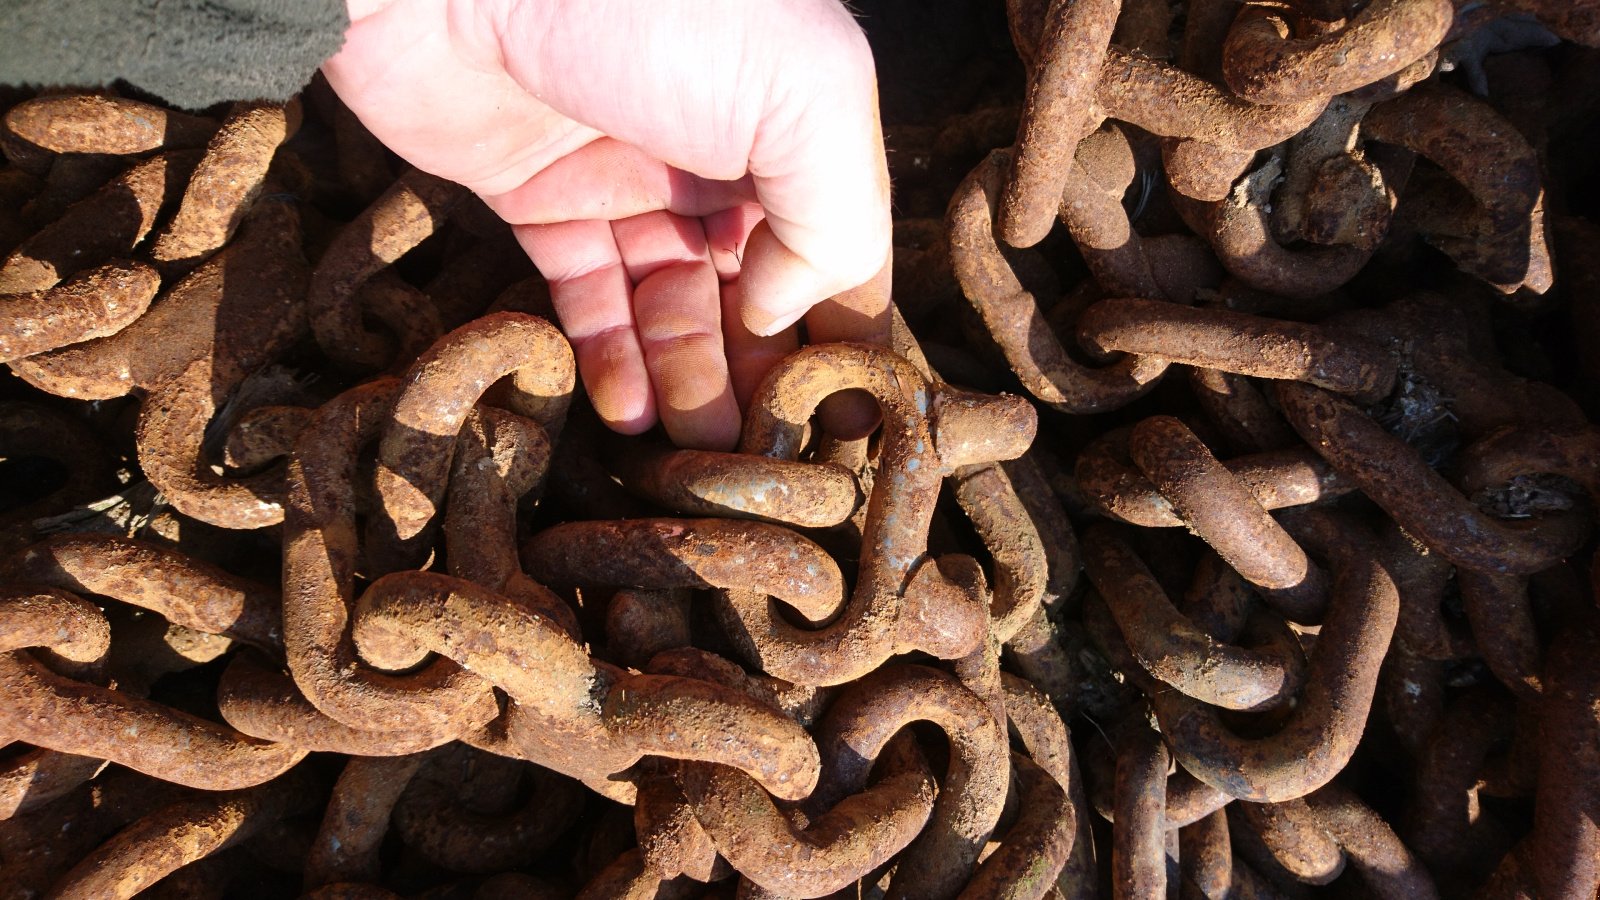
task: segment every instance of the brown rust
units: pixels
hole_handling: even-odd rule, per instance
[[[406,786],[393,810],[394,827],[409,850],[451,872],[492,873],[518,867],[547,849],[579,817],[584,793],[578,784],[555,773],[465,747],[452,747],[435,751]]]
[[[1196,896],[1205,900],[1228,900],[1234,881],[1234,865],[1226,811],[1219,810],[1179,830],[1179,857],[1182,885],[1183,896]]]
[[[820,629],[800,628],[785,619],[771,600],[759,592],[732,589],[718,592],[718,618],[742,651],[772,673],[800,684],[823,686],[841,684],[895,654],[919,650],[940,658],[957,659],[970,655],[983,639],[984,620],[989,601],[979,570],[971,559],[952,554],[937,561],[927,557],[915,570],[894,615],[884,616],[853,597],[841,614]],[[947,559],[962,574],[976,577],[958,582],[947,569]]]
[[[133,897],[176,870],[246,840],[268,826],[311,805],[309,778],[290,776],[247,790],[214,794],[174,803],[139,819],[87,856],[53,886],[49,896],[63,900],[114,898],[120,900]]]
[[[291,200],[268,198],[256,204],[239,236],[223,251],[164,291],[145,314],[116,334],[15,361],[10,366],[24,380],[52,394],[86,400],[122,397],[137,388],[154,388],[198,362],[211,367],[205,389],[225,394],[244,374],[274,359],[303,335],[306,324],[303,296],[306,274],[301,248],[300,213]]]
[[[1401,841],[1389,825],[1351,791],[1335,782],[1305,797],[1303,801],[1320,827],[1338,842],[1345,855],[1373,896],[1387,900],[1415,899],[1428,900],[1440,896],[1431,874]]]
[[[991,625],[978,647],[966,655],[950,661],[949,670],[967,689],[983,700],[997,721],[1006,722],[1005,702],[1000,667],[1001,644]],[[941,563],[952,577],[975,584],[981,592],[983,576],[977,562],[969,557],[951,555],[941,558]],[[962,565],[949,565],[956,560],[962,561]],[[968,570],[964,573],[959,570],[963,567]]]
[[[13,748],[0,768],[0,820],[10,819],[37,810],[75,791],[98,775],[109,765],[109,761],[39,748],[24,750],[17,754]]]
[[[548,582],[560,585],[633,587],[648,589],[689,588],[729,588],[754,592],[786,604],[815,622],[834,615],[844,601],[844,583],[836,562],[816,543],[781,526],[717,519],[634,519],[618,521],[572,522],[539,532],[521,549],[526,568]]]
[[[1588,420],[1572,398],[1550,384],[1518,376],[1506,370],[1484,340],[1489,326],[1484,305],[1464,306],[1458,299],[1431,292],[1416,292],[1398,299],[1379,311],[1350,311],[1340,317],[1340,325],[1375,340],[1397,344],[1401,355],[1402,388],[1413,387],[1437,391],[1437,399],[1430,400],[1425,393],[1415,398],[1424,413],[1447,414],[1464,440],[1476,441],[1508,426],[1548,426],[1556,443],[1560,436],[1584,429]],[[1535,448],[1545,440],[1535,437],[1542,429],[1528,429],[1526,448],[1513,453],[1532,452],[1535,460],[1558,458]],[[1395,401],[1405,403],[1404,394]]]
[[[678,781],[681,764],[650,766],[651,772],[633,777],[639,791],[633,809],[634,829],[647,866],[666,877],[675,877],[682,874],[699,881],[723,880],[733,873],[733,867],[719,855],[716,843],[697,818],[695,810]],[[762,810],[753,816],[745,815],[729,846],[737,846],[749,826],[749,819],[766,819],[766,811]]]
[[[388,362],[394,350],[382,336],[364,328],[356,292],[363,282],[394,262],[440,228],[447,213],[466,193],[466,188],[413,169],[400,176],[384,194],[339,232],[316,265],[307,297],[313,332],[325,355],[341,365],[361,369],[379,368]]]
[[[192,150],[161,154],[137,163],[97,192],[72,206],[58,219],[16,247],[0,266],[0,295],[49,289],[71,274],[111,258],[127,256],[151,230],[161,209],[176,195],[200,157]]]
[[[265,183],[269,167],[280,144],[292,136],[299,126],[300,113],[298,101],[287,104],[244,103],[235,105],[209,142],[187,185],[179,208],[148,250],[153,259],[168,265],[192,265],[222,247],[233,235]]]
[[[1196,563],[1193,576],[1185,592],[1181,609],[1195,624],[1222,639],[1234,640],[1245,630],[1256,607],[1256,595],[1249,585],[1215,553],[1204,553]]]
[[[1192,0],[1186,11],[1184,29],[1176,60],[1180,67],[1201,77],[1217,83],[1222,83],[1221,53],[1228,32],[1243,4],[1243,0]]]
[[[274,654],[282,649],[279,595],[275,589],[243,579],[180,552],[143,541],[106,534],[82,533],[54,535],[0,562],[0,573],[7,579],[107,597],[158,613],[168,621],[206,633],[221,635],[253,645]]]
[[[1327,576],[1254,498],[1246,486],[1217,461],[1210,451],[1181,421],[1169,416],[1155,416],[1136,425],[1128,440],[1133,461],[1170,502],[1188,526],[1247,580],[1261,588],[1267,601],[1289,618],[1303,622],[1315,621],[1326,604]]]
[[[1224,199],[1204,204],[1183,198],[1175,198],[1177,207],[1189,226],[1209,242],[1226,271],[1251,287],[1289,298],[1308,298],[1330,293],[1351,280],[1369,262],[1373,251],[1350,246],[1316,246],[1292,249],[1279,244],[1273,234],[1269,213],[1272,192],[1282,172],[1282,164],[1276,152],[1243,176]]]
[[[360,170],[366,195],[391,180],[388,158],[332,151],[342,126],[325,90],[316,127],[284,152],[265,134],[241,167],[282,181],[219,186],[190,280],[59,347],[53,334],[12,363],[24,380],[98,403],[49,402],[92,428],[139,423],[137,450],[57,452],[78,440],[65,428],[0,438],[8,478],[57,458],[70,474],[125,465],[134,479],[51,504],[113,496],[42,528],[143,528],[194,556],[270,572],[277,530],[232,535],[146,501],[161,487],[189,512],[224,487],[284,480],[294,494],[282,534],[286,600],[171,587],[172,621],[113,599],[68,634],[118,636],[89,668],[29,647],[0,648],[13,716],[0,712],[0,849],[10,896],[40,890],[149,805],[101,809],[126,763],[187,784],[236,787],[317,750],[361,758],[325,822],[362,800],[373,815],[337,841],[353,862],[305,882],[325,894],[435,889],[483,896],[627,896],[1091,896],[1110,872],[1120,895],[1182,872],[1186,895],[1273,896],[1354,868],[1334,890],[1389,896],[1466,895],[1505,856],[1483,896],[1581,893],[1595,881],[1585,768],[1595,709],[1567,632],[1595,641],[1579,551],[1600,493],[1600,452],[1579,402],[1521,375],[1586,378],[1581,362],[1538,354],[1551,333],[1531,289],[1505,305],[1461,289],[1418,235],[1479,274],[1522,253],[1530,288],[1546,281],[1539,216],[1569,203],[1581,101],[1558,108],[1546,96],[1583,96],[1594,61],[1549,42],[1532,20],[1467,8],[1443,57],[1474,85],[1490,42],[1536,45],[1489,61],[1493,105],[1549,156],[1550,199],[1493,116],[1454,113],[1427,78],[1441,54],[1425,31],[1360,40],[1390,17],[1440,11],[1442,0],[1292,0],[1245,8],[1224,54],[1238,0],[1190,0],[1179,67],[1161,62],[1171,23],[1167,0],[1130,0],[1112,47],[1065,43],[1098,57],[1076,113],[1041,125],[1065,164],[1039,177],[1065,180],[1048,254],[1003,248],[1006,152],[973,172],[950,209],[948,241],[931,218],[896,236],[922,253],[916,321],[929,355],[901,328],[892,347],[812,346],[778,366],[752,402],[742,455],[632,453],[581,404],[564,438],[565,390],[519,392],[505,372],[562,361],[563,349],[465,347],[449,365],[426,366],[442,328],[477,316],[499,285],[529,270],[486,207],[413,173],[348,229],[322,217],[360,202],[334,173]],[[302,337],[307,316],[232,302],[218,285],[306,286],[247,273],[291,266],[329,243],[324,302],[368,358],[341,367],[404,373],[296,412],[254,411],[215,469],[216,439],[251,406],[322,401],[349,386]],[[166,186],[98,226],[80,209],[14,262],[64,298],[168,220]],[[135,160],[54,152],[5,132],[0,195],[17,198],[0,240],[11,245]],[[909,129],[905,201],[926,216],[948,180],[1017,127],[1015,104]],[[220,896],[271,866],[285,885],[311,845],[316,813],[153,885],[151,894]],[[1373,811],[1329,781],[1362,745],[1350,785],[1418,772],[1417,820],[1439,888]],[[1173,360],[1198,368],[1117,422],[1047,419],[1048,447],[1023,456],[1039,427],[1033,401],[947,385],[929,357],[953,379],[992,392],[1010,385],[1001,358],[1055,411],[1107,412],[1139,398]],[[1035,34],[1100,5],[1010,0],[1007,15],[1038,87],[1050,73]],[[1092,518],[1098,511],[1159,530],[1089,534],[1091,587],[1074,592],[1080,561],[1065,509]],[[830,434],[833,394],[873,395],[884,424],[877,436]],[[1266,106],[1216,87],[1243,66],[1302,102]],[[1153,741],[1132,792],[1099,725]],[[1263,583],[1297,582],[1303,602],[1282,622],[1229,561]],[[618,471],[655,499],[717,519],[656,520],[616,482]],[[562,867],[551,846],[576,860],[555,878],[459,878],[454,871]],[[80,564],[121,578],[121,549],[86,543]],[[1411,102],[1444,130],[1389,142]],[[1325,520],[1331,501],[1359,487],[1376,499],[1340,502],[1367,521]],[[1290,297],[1224,284],[1209,242],[1232,270]],[[1235,796],[1264,805],[1231,813],[1276,824],[1226,833]],[[1435,271],[1447,296],[1413,296],[1401,281]],[[261,389],[258,367],[288,365],[297,384]],[[414,767],[425,769],[397,824],[388,812]],[[533,280],[499,303],[549,309]],[[31,505],[6,520],[0,541],[26,540]],[[244,208],[267,227],[227,240],[227,224]],[[944,316],[952,289],[971,293],[978,316]],[[950,660],[937,672],[886,664],[897,654]],[[1118,802],[1160,792],[1160,821]],[[8,631],[18,642],[48,644],[61,628]],[[379,871],[381,844],[419,859]],[[1581,325],[1585,279],[1562,289]],[[1380,685],[1388,719],[1362,735]],[[1223,545],[1224,558],[1174,529],[1181,524]],[[181,715],[218,708],[235,731]],[[1097,866],[1088,799],[1104,814]],[[1134,123],[1077,137],[1104,116]],[[566,827],[579,801],[597,824]],[[1084,715],[1075,747],[1062,718]]]
[[[1142,236],[1135,231],[1121,200],[1136,172],[1126,136],[1114,124],[1092,133],[1079,144],[1073,168],[1069,171],[1059,199],[1059,214],[1097,284],[1112,296],[1160,297],[1164,293]]]
[[[284,523],[284,635],[289,667],[299,688],[318,709],[354,729],[373,731],[391,731],[396,721],[443,744],[485,724],[500,713],[489,683],[446,660],[437,660],[419,672],[395,676],[363,664],[350,636],[358,566],[362,565],[357,534],[356,474],[361,448],[378,437],[400,386],[394,379],[382,379],[353,388],[323,405],[301,436],[287,475],[289,494]]]
[[[375,479],[383,513],[368,520],[366,553],[378,573],[413,567],[422,561],[446,490],[454,446],[465,419],[479,398],[499,379],[511,374],[513,387],[503,401],[511,410],[535,420],[547,433],[558,431],[575,384],[576,370],[570,346],[553,325],[535,316],[507,312],[488,315],[452,331],[410,365],[381,435]]]
[[[67,591],[45,587],[9,586],[0,593],[0,615],[5,621],[6,631],[0,638],[0,653],[8,654],[38,647],[41,658],[53,660],[62,667],[89,673],[94,664],[102,661],[109,650],[111,636],[109,626],[100,610],[91,603]]]
[[[1527,576],[1475,572],[1458,568],[1456,578],[1464,612],[1471,627],[1475,645],[1484,662],[1499,680],[1515,694],[1524,699],[1533,699],[1541,692],[1542,644],[1529,599]]]
[[[1379,245],[1387,233],[1393,209],[1392,195],[1385,184],[1382,170],[1370,162],[1352,154],[1331,156],[1316,167],[1307,193],[1302,233],[1306,240],[1323,245],[1350,245],[1362,250],[1370,250]]]
[[[1371,104],[1340,96],[1333,99],[1318,120],[1289,143],[1282,186],[1276,188],[1273,210],[1274,234],[1281,244],[1302,238],[1324,244],[1349,244],[1370,250],[1387,234],[1394,203],[1394,186],[1388,184],[1381,169],[1366,158],[1358,143],[1359,123]]]
[[[150,390],[134,430],[145,475],[186,515],[227,528],[260,528],[283,520],[283,471],[269,471],[235,479],[215,475],[203,459],[205,432],[223,397],[233,394],[248,373],[277,356],[305,334],[307,317],[302,296],[306,282],[306,265],[299,249],[299,214],[287,203],[267,203],[253,211],[249,234],[236,242],[223,265],[178,286],[190,292],[181,302],[190,305],[186,323],[205,328],[193,317],[210,306],[217,318],[210,325],[213,344],[188,364],[138,385]],[[176,288],[163,305],[177,301]],[[165,337],[158,331],[146,331],[147,335]]]
[[[1306,681],[1299,703],[1272,735],[1245,739],[1227,727],[1214,710],[1173,691],[1149,696],[1175,757],[1185,769],[1219,790],[1254,802],[1275,802],[1304,795],[1327,783],[1351,758],[1363,732],[1383,659],[1397,618],[1399,602],[1392,580],[1377,562],[1376,546],[1353,525],[1322,512],[1296,511],[1296,534],[1333,560],[1333,599],[1308,665]]]
[[[209,790],[231,790],[271,781],[299,761],[306,753],[286,745],[255,741],[226,728],[158,703],[131,697],[121,692],[57,675],[23,650],[0,658],[0,691],[11,700],[0,711],[0,734],[22,735],[38,746],[71,754],[106,759],[161,779]]]
[[[1591,610],[1569,623],[1549,648],[1544,676],[1547,687],[1538,704],[1539,766],[1533,830],[1516,852],[1523,860],[1540,897],[1576,900],[1600,890],[1600,821],[1593,812],[1600,793],[1600,666],[1593,648],[1600,645],[1600,622]]]
[[[96,432],[78,418],[43,404],[11,400],[0,402],[0,456],[9,461],[48,460],[59,466],[65,474],[59,485],[28,503],[19,497],[9,498],[0,506],[0,554],[5,554],[32,543],[35,537],[34,520],[61,513],[75,504],[92,501],[115,489],[117,481],[113,474],[115,459],[101,443]]]
[[[1105,54],[1095,98],[1107,117],[1134,124],[1155,135],[1191,139],[1236,150],[1256,150],[1282,143],[1314,121],[1327,102],[1327,95],[1279,105],[1257,105],[1170,64],[1148,59],[1114,46]]]
[[[1229,808],[1258,835],[1275,861],[1298,880],[1312,884],[1327,884],[1344,872],[1346,861],[1359,873],[1369,895],[1390,900],[1409,898],[1437,898],[1439,894],[1430,874],[1398,838],[1388,824],[1347,789],[1334,782],[1305,797],[1272,804],[1238,803]]]
[[[1007,716],[1011,729],[1027,751],[1031,761],[1048,773],[1065,792],[1073,822],[1070,846],[1064,863],[1056,879],[1056,889],[1066,900],[1079,900],[1093,897],[1097,873],[1095,850],[1085,789],[1077,758],[1071,746],[1069,730],[1049,698],[1039,689],[1011,673],[1001,672]]]
[[[1220,308],[1196,308],[1140,299],[1106,299],[1088,308],[1079,319],[1078,332],[1086,345],[1102,352],[1116,351],[1161,356],[1174,362],[1268,379],[1301,381],[1370,402],[1388,394],[1396,378],[1397,360],[1384,346],[1328,327],[1270,319]]]
[[[1117,520],[1142,527],[1180,527],[1186,523],[1167,498],[1134,465],[1127,449],[1130,429],[1117,429],[1102,436],[1080,453],[1075,473],[1081,490],[1098,511]],[[1311,504],[1348,494],[1354,486],[1312,451],[1302,448],[1248,454],[1221,461],[1221,465],[1243,484],[1254,501],[1267,511]]]
[[[742,770],[771,794],[783,800],[800,800],[811,793],[819,776],[818,753],[811,739],[793,720],[762,702],[705,680],[661,675],[634,675],[620,681],[605,697],[601,714],[607,731],[632,747],[631,753],[716,763]]]
[[[419,753],[438,745],[438,737],[426,730],[364,730],[352,728],[318,710],[296,686],[290,675],[247,654],[236,655],[224,671],[217,690],[217,705],[224,720],[239,732],[260,740],[276,742],[315,752],[330,752],[363,757],[386,757]]]
[[[158,615],[151,615],[139,608],[117,604],[106,607],[107,615],[118,638],[107,660],[107,671],[120,690],[139,696],[148,696],[158,681],[166,676],[189,671],[219,658],[235,647],[234,641],[224,636],[210,634],[170,622]]]
[[[1016,395],[979,393],[936,382],[931,385],[933,395],[928,413],[938,460],[944,473],[963,467],[1017,459],[1026,452],[1036,435],[1038,413],[1027,399]]]
[[[1270,618],[1259,618],[1251,636],[1262,642],[1257,647],[1242,647],[1222,641],[1200,629],[1177,610],[1133,551],[1105,526],[1096,526],[1085,533],[1084,545],[1087,570],[1114,617],[1136,660],[1157,678],[1194,698],[1228,709],[1254,709],[1273,706],[1295,693],[1300,687],[1305,662],[1292,633],[1280,622],[1264,625]]]
[[[837,693],[835,689],[817,688],[794,684],[763,674],[749,674],[738,664],[705,650],[686,646],[661,651],[649,660],[644,669],[651,674],[674,675],[715,682],[739,691],[759,702],[779,710],[804,727],[811,728]]]
[[[1039,530],[1005,470],[998,464],[960,469],[952,477],[956,498],[989,551],[994,567],[993,599],[989,612],[991,630],[999,644],[1009,642],[1043,606],[1049,586],[1050,562]]]
[[[697,894],[691,893],[693,883],[684,878],[670,881],[648,867],[637,847],[625,851],[591,879],[576,895],[576,900],[686,900]]]
[[[128,168],[131,160],[114,156],[69,154],[57,156],[51,161],[42,186],[25,198],[19,198],[14,213],[18,222],[41,228],[57,220],[73,205],[94,193]],[[20,242],[23,236],[19,235],[6,248],[7,252]],[[0,136],[0,145],[4,145],[4,138]],[[19,168],[10,172],[22,173]]]
[[[1165,817],[1167,776],[1170,760],[1167,748],[1158,734],[1141,724],[1131,729],[1121,742],[1117,755],[1115,774],[1112,861],[1113,897],[1119,900],[1159,900],[1166,895],[1167,873],[1165,846],[1166,821]]]
[[[458,436],[444,520],[445,543],[450,572],[516,599],[552,619],[576,637],[579,624],[570,606],[548,589],[522,572],[517,555],[517,510],[520,499],[540,486],[548,469],[550,456],[549,438],[534,421],[487,406],[472,411]]]
[[[16,137],[50,153],[133,155],[161,149],[176,149],[201,146],[217,129],[218,123],[212,119],[189,115],[131,99],[93,94],[68,94],[41,97],[17,104],[5,113],[5,130]]]
[[[1440,230],[1425,236],[1464,270],[1509,295],[1524,286],[1537,295],[1549,289],[1552,276],[1541,211],[1544,192],[1537,154],[1517,130],[1488,104],[1461,91],[1436,83],[1413,89],[1373,108],[1362,120],[1362,137],[1403,147],[1435,161],[1469,192],[1477,207],[1464,210],[1467,218],[1450,221]]]
[[[827,808],[864,787],[873,761],[896,733],[915,720],[929,720],[943,729],[950,741],[950,762],[928,827],[901,855],[889,897],[954,897],[968,879],[984,844],[999,817],[1005,799],[1008,764],[1003,726],[994,720],[985,704],[946,674],[919,666],[884,666],[852,684],[838,698],[818,727],[818,746],[822,753],[824,778],[810,800],[810,808]]]
[[[475,242],[458,238],[458,246],[449,247],[437,273],[422,286],[422,290],[438,313],[444,330],[453,329],[488,312],[509,311],[529,312],[551,320],[555,319],[554,308],[534,309],[501,305],[495,301],[519,283],[532,281],[542,284],[543,279],[537,275],[527,276],[534,268],[509,228],[484,207],[484,213],[498,228]],[[474,209],[482,201],[473,201]]]
[[[145,312],[159,289],[161,279],[154,269],[144,264],[122,260],[113,261],[70,277],[57,286],[29,292],[0,295],[0,307],[9,325],[0,336],[0,362],[5,362],[116,333],[130,324]]]
[[[1504,0],[1503,6],[1523,11],[1535,17],[1539,23],[1564,39],[1589,47],[1600,46],[1600,11],[1591,0]]]
[[[1031,452],[1021,457],[1001,463],[1043,544],[1047,563],[1046,592],[1042,603],[1052,612],[1069,611],[1082,566],[1076,536],[1060,496],[1056,493],[1049,472],[1059,468],[1059,462],[1042,452]]]
[[[1408,91],[1375,107],[1362,118],[1362,138],[1403,147],[1439,164],[1482,204],[1495,230],[1525,224],[1541,194],[1538,160],[1528,142],[1486,102],[1437,82]]]
[[[206,459],[205,434],[217,411],[216,394],[230,394],[235,384],[215,385],[216,372],[210,361],[200,360],[154,389],[142,404],[135,432],[141,466],[146,476],[180,512],[204,522],[226,528],[253,529],[278,524],[282,520],[285,491],[281,466],[244,476],[217,475]]]
[[[1006,17],[1013,45],[1026,68],[1032,70],[1036,62],[1048,4],[1048,0],[1006,0]]]
[[[445,331],[439,311],[430,298],[420,289],[403,280],[393,269],[377,272],[356,290],[356,300],[363,312],[364,319],[377,323],[387,330],[386,342],[392,338],[392,361],[384,371],[388,374],[401,374],[407,365],[444,335]]]
[[[1584,522],[1554,516],[1532,523],[1496,519],[1479,510],[1398,437],[1390,434],[1349,401],[1308,385],[1280,381],[1277,394],[1286,416],[1312,447],[1406,529],[1433,550],[1460,566],[1480,571],[1520,574],[1542,570],[1568,555],[1584,538]]]
[[[847,520],[859,504],[859,489],[852,474],[841,466],[825,463],[803,463],[738,454],[651,446],[631,450],[617,462],[616,469],[625,486],[644,497],[685,515],[754,519],[805,528],[831,527]]]
[[[1171,40],[1175,15],[1175,9],[1165,0],[1129,0],[1119,17],[1113,39],[1115,43],[1147,57],[1165,60],[1173,58]]]
[[[1397,639],[1385,662],[1380,678],[1383,719],[1395,732],[1401,747],[1415,757],[1420,757],[1445,711],[1445,664],[1437,660],[1425,659],[1413,653]]]
[[[959,897],[969,900],[992,898],[999,900],[1040,900],[1051,893],[1073,847],[1076,822],[1072,805],[1064,788],[1049,774],[1022,754],[1012,753],[1011,767],[1018,784],[1021,810],[1016,820],[1000,839],[1002,844],[981,863]]]
[[[946,411],[969,413],[968,396],[928,382],[915,367],[885,349],[850,343],[806,347],[772,371],[758,388],[747,420],[741,450],[781,459],[798,457],[807,424],[824,399],[842,390],[863,389],[876,398],[883,415],[883,433],[862,533],[863,553],[856,583],[839,617],[820,630],[800,630],[777,615],[762,595],[732,590],[726,596],[736,626],[769,673],[802,684],[837,684],[862,675],[895,653],[916,647],[945,659],[966,656],[982,641],[985,595],[948,577],[926,553],[929,527],[940,481],[953,465],[978,462],[970,448],[986,444],[1001,455],[1018,455],[1033,437],[1034,416],[1008,416],[1005,434],[976,446],[957,431],[939,428]],[[994,404],[1013,411],[1019,408],[999,397]]]
[[[1471,633],[1462,624],[1446,617],[1444,613],[1444,604],[1455,567],[1438,554],[1430,551],[1398,525],[1385,523],[1380,534],[1382,560],[1395,582],[1401,597],[1401,609],[1396,631],[1396,641],[1407,653],[1431,660],[1454,660],[1475,654]]]
[[[425,759],[421,754],[384,758],[356,756],[348,760],[336,783],[305,863],[305,885],[313,887],[339,882],[376,880],[380,874],[378,852],[389,825],[394,805]]]
[[[91,783],[34,812],[0,823],[0,853],[4,854],[6,869],[4,889],[7,900],[26,900],[47,895],[49,888],[76,863],[130,822],[177,799],[192,795],[189,791],[119,767],[112,767]]]
[[[741,694],[709,682],[673,676],[629,675],[591,660],[581,645],[550,621],[504,597],[463,581],[434,573],[410,572],[384,576],[362,595],[356,615],[355,638],[367,658],[386,668],[407,668],[426,658],[429,650],[438,651],[505,690],[522,709],[547,721],[553,734],[585,735],[593,745],[584,749],[585,775],[604,776],[623,770],[647,754],[722,763],[745,770],[769,790],[788,800],[809,795],[817,777],[816,749],[810,738],[792,721]]]
[[[1304,800],[1295,799],[1276,803],[1239,802],[1229,805],[1229,817],[1243,828],[1248,829],[1270,855],[1273,862],[1298,881],[1312,885],[1326,885],[1340,877],[1344,872],[1346,861],[1339,843],[1321,828]]]
[[[305,407],[268,405],[255,407],[240,415],[228,432],[222,452],[223,462],[227,467],[238,470],[251,470],[291,454],[298,435],[310,422],[314,410]]]
[[[681,589],[653,590],[636,590],[624,589],[616,591],[607,607],[605,629],[608,645],[607,657],[621,665],[640,667],[662,652],[692,646],[689,591]]]
[[[1169,187],[1178,194],[1196,201],[1217,202],[1227,198],[1238,180],[1249,168],[1256,155],[1255,149],[1241,150],[1198,141],[1167,138],[1162,141],[1162,160]]]
[[[976,646],[985,598],[971,586],[957,585],[929,559],[922,559],[902,597],[891,593],[893,621],[902,625],[890,632],[873,625],[886,617],[861,599],[861,582],[840,616],[843,588],[837,565],[810,541],[774,526],[706,520],[642,520],[561,525],[537,536],[522,551],[529,568],[560,584],[725,587],[724,623],[770,673],[804,685],[840,684],[901,649],[917,648],[960,658]],[[798,629],[772,608],[780,600],[815,622],[834,617],[824,629]],[[626,545],[627,555],[613,551]]]
[[[1036,297],[1026,289],[994,238],[992,223],[1009,155],[1004,151],[994,151],[964,180],[951,201],[947,217],[952,265],[963,290],[1029,394],[1061,411],[1076,414],[1099,412],[1120,407],[1149,391],[1169,365],[1161,358],[1129,356],[1102,368],[1090,368],[1070,358],[1047,322]]]
[[[1416,781],[1403,831],[1407,845],[1429,868],[1443,876],[1446,882],[1481,883],[1512,844],[1512,839],[1495,816],[1480,804],[1480,775],[1496,745],[1509,741],[1512,724],[1512,708],[1499,693],[1479,688],[1462,692],[1445,711],[1418,758]]]
[[[1095,98],[1098,76],[1116,24],[1122,0],[1053,0],[1045,11],[1035,61],[1031,62],[1027,96],[997,221],[999,236],[1014,247],[1029,247],[1039,242],[1050,231],[1062,192],[1074,168],[1073,153],[1079,141],[1096,126]]]
[[[1461,450],[1455,480],[1467,495],[1481,502],[1488,500],[1490,494],[1529,476],[1557,476],[1568,480],[1594,498],[1600,498],[1600,429],[1593,426],[1574,428],[1551,423],[1551,427],[1535,428],[1507,426]]]
[[[1308,37],[1291,37],[1290,23],[1270,7],[1253,6],[1233,24],[1223,49],[1223,70],[1228,84],[1239,96],[1260,104],[1284,104],[1347,93],[1379,81],[1402,70],[1435,48],[1445,38],[1456,12],[1450,0],[1375,0],[1335,30]]]
[[[786,897],[823,897],[850,885],[893,858],[922,831],[932,812],[938,790],[920,752],[905,738],[899,749],[884,754],[891,758],[877,781],[814,815],[806,816],[803,829],[786,817],[747,775],[725,766],[701,765],[685,766],[681,779],[697,820],[713,838],[717,849],[740,874],[774,895]]]

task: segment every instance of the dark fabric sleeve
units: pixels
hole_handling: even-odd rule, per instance
[[[284,100],[304,86],[319,65],[340,48],[348,21],[344,0],[0,0],[0,84],[102,86],[121,78],[179,108],[196,109],[231,100]]]

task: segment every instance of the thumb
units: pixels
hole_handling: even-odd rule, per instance
[[[772,96],[778,98],[759,124],[748,163],[756,194],[766,219],[752,231],[741,266],[741,317],[747,328],[759,335],[771,335],[794,323],[819,301],[869,281],[889,258],[891,243],[890,192],[871,53],[862,32],[841,3],[799,5],[817,19],[806,24],[819,36],[808,44],[807,59],[775,59]]]

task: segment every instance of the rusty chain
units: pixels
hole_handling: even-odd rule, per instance
[[[776,363],[749,403],[738,453],[709,453],[605,434],[583,400],[545,288],[499,222],[461,187],[395,163],[322,83],[287,105],[244,103],[196,116],[104,91],[0,92],[0,587],[0,897],[301,896],[1049,898],[1197,896],[1592,897],[1600,887],[1600,618],[1592,573],[1600,482],[1600,312],[1585,168],[1600,92],[1600,15],[1585,2],[1400,0],[1007,0],[1004,62],[937,121],[888,122],[899,204],[893,346],[813,344]],[[883,419],[871,440],[837,441],[815,413],[842,390],[873,396]]]

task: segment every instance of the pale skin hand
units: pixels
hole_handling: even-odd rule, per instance
[[[615,430],[637,434],[659,421],[679,446],[725,449],[737,442],[740,408],[772,363],[797,345],[793,324],[804,317],[810,339],[887,342],[887,272],[890,249],[889,187],[870,52],[856,23],[837,0],[350,0],[351,25],[343,49],[323,66],[334,90],[376,136],[415,167],[469,186],[508,222],[545,278],[596,412]],[[833,419],[863,423],[871,415],[847,409]]]

